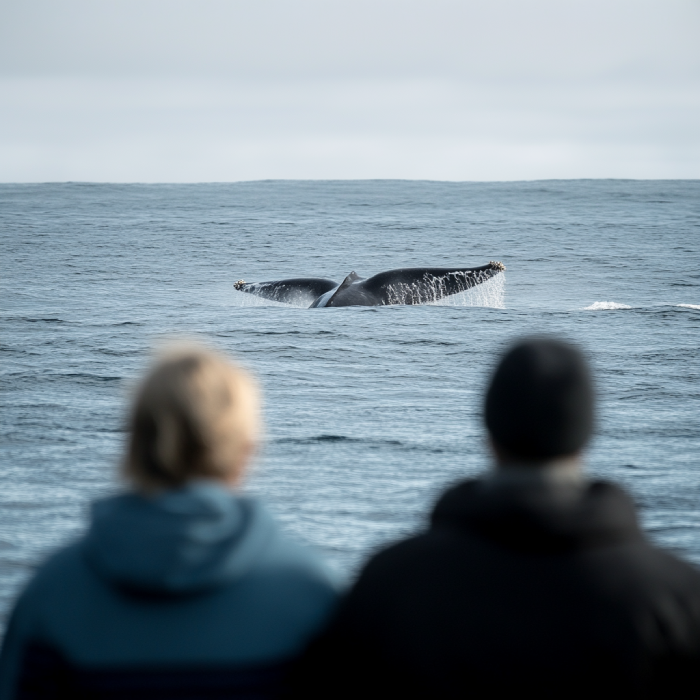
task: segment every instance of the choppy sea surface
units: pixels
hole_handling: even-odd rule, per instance
[[[124,418],[130,387],[146,366],[152,345],[170,334],[196,335],[236,356],[260,377],[266,397],[266,440],[246,489],[263,496],[288,530],[321,550],[343,577],[350,578],[373,549],[421,527],[438,493],[449,484],[490,467],[480,416],[482,392],[498,352],[522,334],[549,332],[580,342],[594,365],[600,399],[598,428],[586,459],[590,472],[623,483],[636,498],[649,537],[700,564],[700,181],[548,181],[523,183],[353,182],[269,182],[191,185],[117,185],[83,184],[0,185],[1,388],[0,499],[0,621],[37,563],[52,549],[84,531],[90,501],[121,487],[115,476],[124,442]],[[260,281],[299,276],[329,277],[340,281],[352,270],[365,277],[394,267],[481,265],[499,259],[508,266],[505,275],[438,306],[309,309],[256,300],[233,289],[235,280]]]

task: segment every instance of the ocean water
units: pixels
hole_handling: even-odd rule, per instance
[[[116,473],[124,441],[123,425],[130,388],[148,363],[149,348],[170,334],[196,335],[234,355],[258,375],[265,392],[266,439],[246,488],[263,496],[289,531],[320,549],[342,576],[349,580],[367,556],[378,547],[422,526],[436,496],[448,485],[490,466],[480,416],[482,392],[495,359],[504,346],[522,334],[549,332],[580,342],[595,368],[600,402],[597,431],[586,457],[589,472],[623,483],[634,495],[650,538],[700,564],[700,181],[555,181],[520,183],[354,182],[270,182],[192,185],[116,185],[82,184],[0,185],[1,384],[0,505],[0,620],[37,563],[52,549],[84,531],[90,501],[120,488]],[[232,289],[235,280],[259,281],[296,276],[342,278],[353,270],[363,276],[402,266],[482,265],[492,259],[505,262],[507,273],[440,306],[310,309],[259,301]]]

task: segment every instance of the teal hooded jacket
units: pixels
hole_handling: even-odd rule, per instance
[[[41,566],[15,605],[0,656],[0,698],[8,700],[33,697],[158,698],[275,697],[281,693],[290,666],[312,637],[320,631],[334,609],[338,594],[330,575],[312,553],[285,538],[259,500],[238,496],[211,481],[196,481],[180,489],[150,497],[131,493],[99,501],[93,505],[91,526],[83,539],[59,551]]]

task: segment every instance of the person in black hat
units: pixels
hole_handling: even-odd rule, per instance
[[[582,471],[581,454],[593,431],[595,398],[589,367],[581,352],[571,344],[550,338],[529,338],[516,343],[500,360],[486,394],[484,415],[494,456],[494,469],[481,478],[460,483],[440,497],[426,531],[386,549],[368,562],[326,633],[308,649],[296,686],[305,697],[424,698],[481,697],[700,697],[700,571],[650,543],[640,531],[634,505],[622,489],[609,482],[589,480]]]

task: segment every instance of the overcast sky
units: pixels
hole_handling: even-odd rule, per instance
[[[567,177],[700,178],[700,0],[118,0],[0,0],[0,181],[106,181],[177,182],[226,181],[272,178],[399,178],[459,180],[502,180]]]

